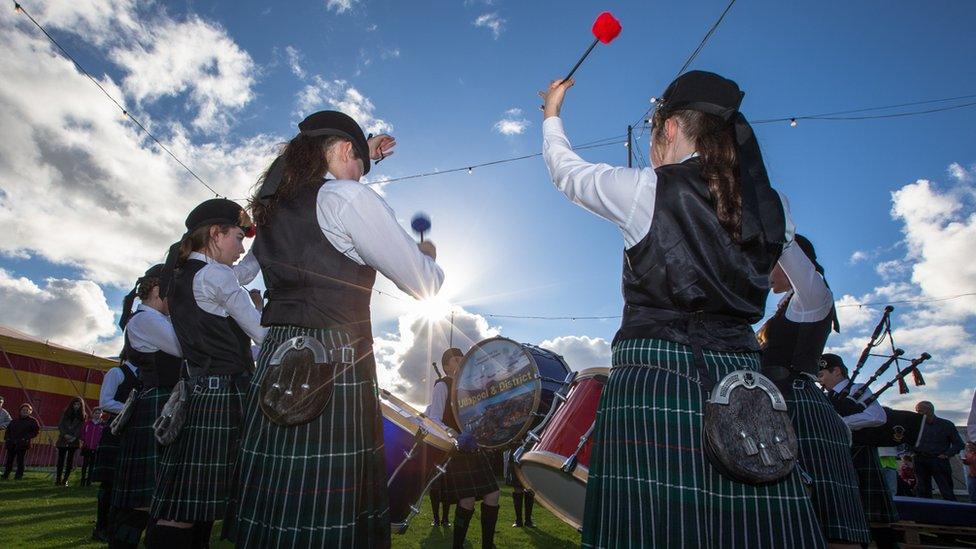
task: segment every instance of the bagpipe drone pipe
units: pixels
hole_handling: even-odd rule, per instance
[[[873,403],[886,391],[897,384],[901,394],[909,393],[905,377],[912,375],[916,387],[926,384],[918,367],[932,356],[928,353],[923,353],[917,358],[911,360],[909,365],[902,370],[898,364],[905,352],[901,349],[895,348],[891,336],[890,317],[893,307],[888,306],[850,376],[850,381],[844,389],[830,396],[831,401],[840,416],[848,416],[862,412]],[[885,424],[879,426],[859,429],[852,432],[853,443],[859,445],[882,447],[897,446],[903,444],[915,445],[921,436],[925,423],[925,417],[915,412],[884,407],[886,418]],[[854,380],[870,356],[883,356],[886,360],[863,385],[855,389]],[[897,367],[898,373],[879,389],[866,398],[864,396],[872,385],[890,368],[893,363]],[[871,349],[881,344],[886,337],[891,341],[892,351],[891,355],[879,355],[871,353]]]

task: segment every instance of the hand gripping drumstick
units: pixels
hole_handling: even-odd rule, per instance
[[[419,234],[421,242],[424,242],[424,233],[431,229],[431,219],[424,213],[421,212],[416,214],[411,221],[411,227],[414,232]]]

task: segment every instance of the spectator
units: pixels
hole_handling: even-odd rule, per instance
[[[917,480],[914,465],[913,457],[909,454],[905,454],[901,456],[901,462],[898,473],[898,496],[914,496]]]
[[[976,503],[976,442],[971,441],[966,444],[966,450],[964,455],[963,462],[966,466],[967,478],[967,485],[970,503]]]
[[[4,407],[4,397],[0,395],[0,430],[4,430],[11,423],[12,419],[8,411]]]
[[[95,408],[92,413],[91,417],[86,421],[82,431],[82,454],[83,462],[82,464],[80,486],[91,486],[90,474],[94,466],[97,449],[104,425],[101,419],[101,408]]]
[[[60,486],[67,486],[74,461],[75,454],[81,443],[82,429],[87,416],[83,399],[75,396],[63,412],[59,424],[59,437],[56,444],[58,451],[55,485]]]
[[[916,497],[932,498],[932,479],[937,485],[944,500],[956,501],[952,486],[950,458],[962,451],[964,445],[956,428],[950,421],[936,416],[934,405],[927,401],[921,401],[916,406],[916,412],[926,416],[926,423],[915,451],[915,467],[917,480]]]
[[[879,457],[882,468],[882,472],[885,484],[892,495],[896,495],[897,491],[898,469],[899,465],[898,460],[898,450],[894,447],[879,447]]]
[[[7,457],[5,469],[1,478],[4,480],[8,479],[15,460],[17,464],[15,479],[22,479],[24,472],[24,461],[25,455],[30,446],[30,441],[39,434],[40,426],[36,419],[31,416],[33,409],[29,403],[23,403],[19,411],[20,417],[11,421],[6,430],[5,446],[7,451]]]

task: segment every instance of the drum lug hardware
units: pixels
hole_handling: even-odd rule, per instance
[[[447,473],[446,464],[447,463],[443,464],[439,464],[435,467],[441,474],[445,474]]]
[[[555,398],[561,402],[565,402],[566,400],[566,396],[561,392],[556,392],[554,396]]]
[[[574,454],[565,461],[561,467],[563,473],[570,474],[574,471],[577,466],[578,460],[576,454]]]
[[[539,442],[540,438],[534,431],[529,433],[528,434],[528,438],[535,442]]]

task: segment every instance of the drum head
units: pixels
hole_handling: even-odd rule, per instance
[[[427,433],[424,439],[425,442],[445,451],[451,451],[455,446],[456,433],[425,416],[408,404],[385,390],[380,390],[380,402],[383,416],[401,428],[412,436],[421,428],[425,429]]]
[[[516,472],[525,487],[533,490],[538,501],[560,519],[578,530],[581,528],[585,503],[588,469],[579,464],[570,474],[560,470],[566,458],[548,452],[530,451],[522,457]]]
[[[479,342],[466,354],[459,368],[451,397],[457,423],[464,431],[469,432],[482,447],[488,449],[502,448],[520,440],[537,418],[535,414],[539,407],[542,384],[536,362],[528,350],[518,343],[509,339],[498,337]]]

